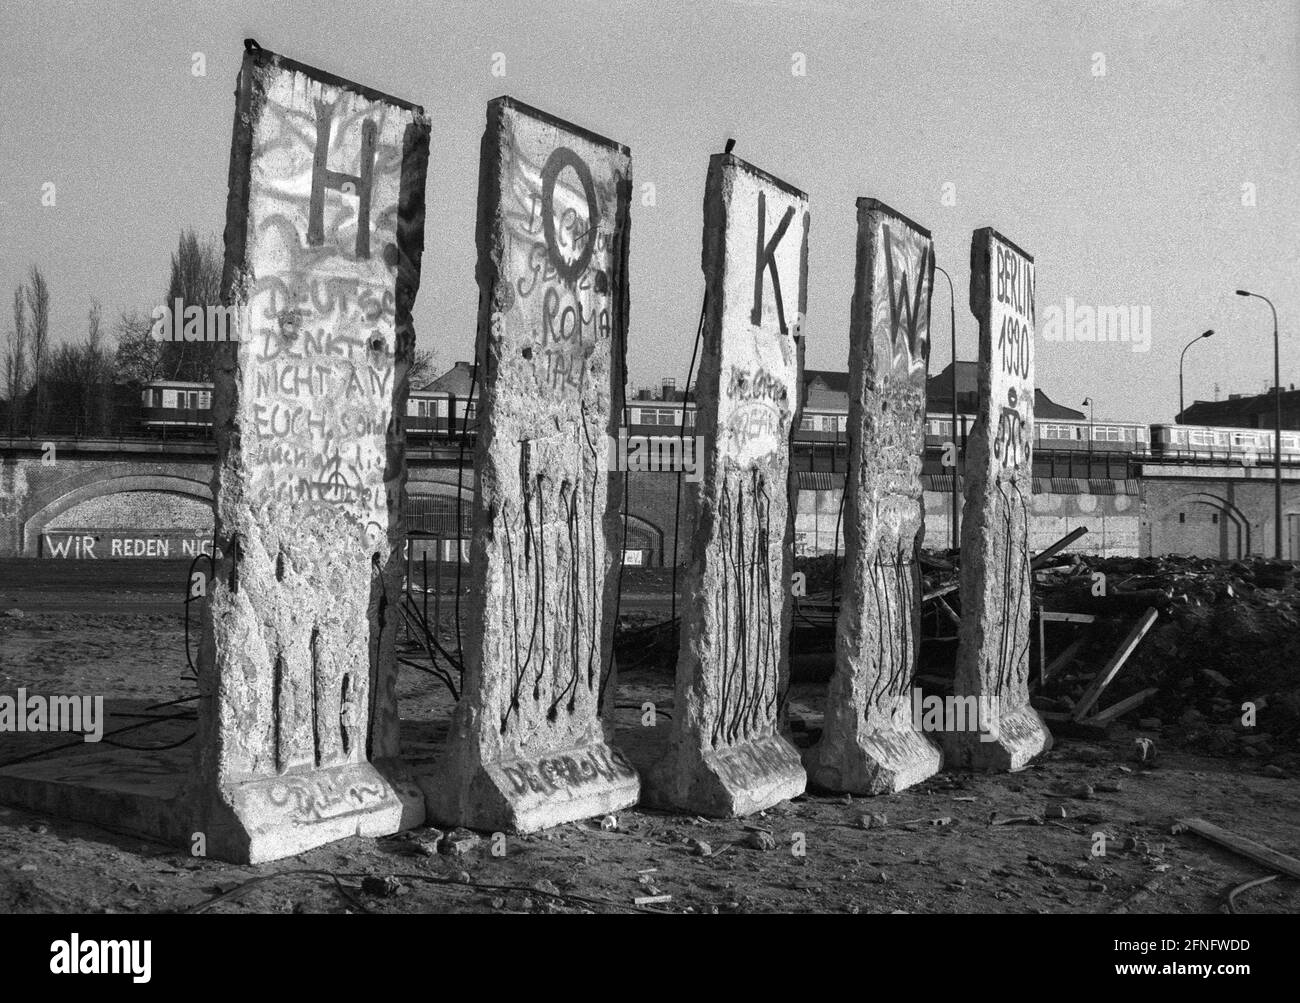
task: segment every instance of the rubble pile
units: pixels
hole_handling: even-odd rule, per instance
[[[1159,691],[1127,718],[1206,752],[1274,761],[1291,771],[1300,765],[1300,596],[1294,564],[1261,559],[1225,562],[1194,558],[1075,558],[1035,573],[1036,597],[1044,610],[1094,613],[1099,619],[1086,630],[1072,665],[1050,679],[1043,693],[1067,711],[1146,609],[1157,609],[1158,620],[1106,692],[1105,703],[1112,703],[1151,687]],[[1048,661],[1059,648],[1048,641]]]

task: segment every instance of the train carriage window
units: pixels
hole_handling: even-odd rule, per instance
[[[188,392],[188,409],[193,410],[198,410],[198,400],[199,396],[197,391]]]
[[[200,410],[211,410],[211,401],[212,395],[210,391],[199,391],[198,406]]]
[[[823,416],[822,421],[822,430],[828,432],[832,432],[836,431],[838,422],[835,416]]]
[[[162,393],[162,407],[172,409],[177,408],[177,391],[173,390],[164,390]]]
[[[810,416],[806,416],[801,419],[800,426],[800,431],[814,431],[814,418]]]

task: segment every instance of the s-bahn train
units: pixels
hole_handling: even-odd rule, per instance
[[[1035,452],[1120,453],[1160,462],[1218,462],[1246,466],[1271,464],[1273,456],[1274,432],[1270,429],[1044,419],[1034,422]],[[148,436],[207,438],[211,436],[211,383],[152,381],[142,389],[141,427]],[[403,423],[408,439],[416,443],[456,440],[463,430],[472,437],[476,424],[476,401],[443,391],[411,390]],[[660,401],[631,397],[626,402],[628,435],[677,435],[682,428],[683,401]],[[834,448],[847,445],[847,414],[805,410],[795,441]],[[947,442],[965,440],[975,416],[958,414],[958,437],[954,441],[952,415],[930,413],[926,421],[926,445],[940,451]],[[1282,463],[1300,465],[1300,431],[1282,431]],[[695,402],[686,401],[685,434],[694,435]]]

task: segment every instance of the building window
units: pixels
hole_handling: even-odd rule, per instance
[[[1212,524],[1218,524],[1219,518],[1217,514],[1212,514],[1211,518]]]
[[[1179,518],[1179,523],[1186,523],[1186,513],[1181,513],[1180,511]]]

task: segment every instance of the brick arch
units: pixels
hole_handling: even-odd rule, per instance
[[[1237,537],[1237,554],[1219,552],[1218,558],[1237,559],[1251,553],[1251,527],[1249,519],[1234,503],[1219,495],[1204,491],[1193,491],[1178,496],[1157,510],[1152,522],[1156,523],[1172,513],[1189,506],[1204,506],[1212,509],[1222,515],[1226,521],[1235,528]]]
[[[95,498],[113,494],[133,492],[148,492],[170,494],[197,499],[211,505],[213,498],[209,482],[173,474],[151,473],[112,476],[82,484],[49,501],[26,518],[22,528],[22,553],[29,556],[37,554],[41,534],[51,520],[76,505]]]
[[[656,525],[643,517],[626,514],[627,536],[629,545],[634,544],[637,535],[647,540],[651,554],[648,562],[649,566],[664,566],[664,532]],[[621,546],[623,535],[621,526],[615,538],[615,544]]]

